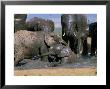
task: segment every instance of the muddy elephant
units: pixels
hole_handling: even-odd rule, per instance
[[[14,32],[18,31],[19,30],[23,30],[27,29],[26,21],[27,17],[27,14],[15,14],[14,17]]]
[[[87,26],[87,17],[85,15],[79,14],[63,14],[61,17],[62,32],[62,36],[63,40],[65,40],[66,43],[69,43],[69,45],[72,51],[73,51],[77,54],[78,52],[79,54],[81,49],[83,50],[82,54],[86,55],[88,53],[87,50],[87,37],[86,33],[88,32],[86,32]]]
[[[64,44],[54,44],[56,45],[52,45],[49,49],[50,52],[52,52],[52,54],[49,54],[49,62],[55,62],[56,63],[57,61],[57,65],[59,62],[60,64],[67,63],[73,63],[76,59],[76,54],[73,52],[72,52],[71,48]]]
[[[97,22],[93,22],[95,23],[91,23],[89,26],[89,35],[91,38],[91,54],[89,55],[94,56],[95,56],[97,51]]]
[[[47,32],[53,32],[54,30],[54,22],[50,20],[46,20],[41,18],[35,17],[33,18],[28,21],[27,22],[27,27],[28,25],[27,30],[30,31],[44,31],[44,27]]]
[[[14,56],[15,60],[14,61],[14,65],[16,65],[21,61],[26,58],[29,59],[27,58],[31,58],[35,56],[40,55],[41,57],[41,61],[48,61],[49,57],[48,59],[49,55],[54,55],[55,53],[54,51],[50,51],[50,49],[54,48],[55,49],[56,45],[58,49],[59,46],[56,44],[61,44],[62,46],[63,47],[64,45],[64,48],[61,48],[63,49],[59,51],[63,53],[59,53],[63,55],[65,52],[68,53],[70,53],[73,51],[68,52],[65,51],[70,51],[69,50],[68,46],[67,45],[62,39],[63,38],[61,38],[53,33],[45,34],[45,32],[43,31],[31,32],[33,31],[19,30],[21,31],[17,31],[14,35]],[[61,57],[64,59],[65,57],[68,61],[67,57],[70,58],[69,56],[70,56],[69,54],[66,56]],[[43,56],[46,54],[48,56]],[[54,56],[55,58],[58,54]],[[66,49],[68,49],[68,50],[63,50]],[[53,60],[52,58],[51,61]]]

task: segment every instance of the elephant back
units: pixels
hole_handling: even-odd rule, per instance
[[[31,31],[44,31],[53,32],[54,30],[54,22],[50,20],[46,20],[41,18],[35,17],[33,18],[28,21],[27,22],[28,30]]]

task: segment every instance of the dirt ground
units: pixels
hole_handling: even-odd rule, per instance
[[[36,69],[22,70],[18,71],[20,70],[17,70],[14,72],[16,76],[96,76],[97,72],[96,73],[96,68],[50,68],[46,69]]]

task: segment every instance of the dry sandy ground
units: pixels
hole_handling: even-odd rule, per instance
[[[96,68],[49,68],[47,69],[36,69],[22,70],[15,70],[15,73],[14,71],[15,76],[96,76],[97,74],[96,70],[97,72]]]

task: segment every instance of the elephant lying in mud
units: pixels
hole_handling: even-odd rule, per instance
[[[53,33],[45,34],[45,32],[41,31],[35,32],[23,30],[19,30],[21,31],[17,31],[14,35],[14,55],[15,59],[14,61],[14,65],[16,65],[21,61],[26,58],[31,58],[38,55],[42,55],[46,53],[49,55],[47,56],[41,56],[41,61],[53,62],[51,61],[55,59],[51,57],[54,55],[54,57],[55,57],[59,56],[58,58],[64,59],[68,60],[69,63],[69,58],[71,58],[70,61],[74,60],[74,57],[75,55],[63,40],[58,36]],[[58,54],[59,51],[60,55],[60,57]],[[49,53],[51,54],[48,54]]]

